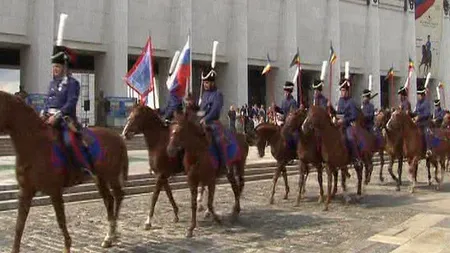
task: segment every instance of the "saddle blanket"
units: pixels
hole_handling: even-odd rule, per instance
[[[88,161],[90,155],[93,165],[103,160],[104,157],[98,137],[90,130],[86,128],[82,129],[82,135],[87,137],[89,141],[86,148],[82,141],[78,138],[74,132],[66,128],[63,128],[62,133],[62,142],[58,139],[53,143],[52,150],[51,159],[53,167],[60,173],[67,173],[69,168],[74,166],[77,168],[83,168],[88,169],[90,173],[94,173]],[[71,167],[71,163],[73,163]]]
[[[211,159],[215,169],[220,168],[221,164],[229,166],[235,162],[241,160],[241,153],[240,148],[235,135],[228,129],[224,128],[219,122],[215,122],[211,125],[213,137],[215,143],[212,143],[209,149]],[[223,152],[226,152],[225,160],[222,164],[222,160],[224,156]]]

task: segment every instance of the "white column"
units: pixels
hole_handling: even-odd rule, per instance
[[[366,32],[365,55],[365,71],[363,85],[364,83],[364,89],[368,88],[369,75],[372,75],[372,94],[379,93],[372,101],[376,109],[377,108],[381,108],[381,97],[380,74],[380,38],[379,21],[379,17],[378,0],[370,0],[370,3],[368,7],[366,27]]]
[[[330,51],[330,41],[332,41],[334,51],[337,56],[337,59],[333,66],[332,78],[332,85],[331,89],[332,93],[330,98],[332,105],[336,106],[339,98],[338,85],[340,81],[341,63],[342,57],[340,53],[340,11],[339,0],[327,0],[327,34],[328,40],[324,41],[324,49],[326,52],[326,59],[328,59]],[[324,93],[328,95],[329,88],[329,72],[330,62],[329,64],[327,74],[327,81],[325,86]]]
[[[237,107],[248,103],[248,26],[247,22],[248,10],[248,4],[247,0],[232,0],[232,13],[230,18],[231,26],[228,33],[227,42],[226,58],[228,59],[228,64],[223,68],[217,69],[224,72],[218,74],[218,85],[224,96],[224,106],[222,111],[222,115],[226,115],[231,104],[233,104]],[[226,83],[220,82],[224,80],[228,81]],[[224,120],[226,117],[222,117]]]
[[[441,96],[446,97],[445,98],[445,105],[441,103],[442,106],[445,106],[445,108],[449,108],[450,104],[450,71],[447,70],[450,65],[450,49],[449,51],[450,45],[450,16],[448,11],[446,14],[444,10],[442,25],[442,32],[440,53],[439,76],[439,81],[443,82],[444,86],[443,93],[441,91]]]
[[[20,80],[26,91],[30,93],[47,93],[49,83],[52,77],[51,70],[51,56],[53,48],[55,36],[54,33],[54,24],[55,16],[54,9],[55,5],[54,0],[42,0],[38,1],[30,1],[28,29],[28,37],[30,42],[30,46],[21,50],[20,58],[21,66],[21,76]],[[71,17],[69,17],[69,23]]]
[[[277,64],[279,68],[276,72],[276,76],[274,86],[274,95],[276,103],[280,105],[284,97],[283,87],[286,81],[292,81],[295,73],[295,67],[290,68],[289,66],[297,50],[298,45],[297,42],[297,0],[284,0],[282,3],[281,11],[282,10],[280,26],[279,28],[281,32],[280,41],[277,60]],[[292,94],[297,101],[297,86]]]
[[[408,75],[408,64],[409,56],[413,60],[416,68],[418,68],[418,63],[416,57],[416,48],[415,41],[416,43],[415,26],[415,4],[411,5],[407,2],[407,10],[404,14],[403,31],[404,31],[402,45],[403,50],[402,65],[399,67],[402,74],[403,74],[402,85],[404,84]],[[411,77],[409,89],[409,100],[411,104],[412,110],[415,106],[417,101],[416,86],[416,77],[417,79],[416,71],[414,71]]]
[[[127,74],[128,54],[128,0],[109,0],[108,11],[105,16],[105,37],[104,42],[108,51],[103,55],[97,56],[95,63],[96,69],[97,83],[104,92],[105,96],[116,96],[127,97],[127,88],[122,78]]]

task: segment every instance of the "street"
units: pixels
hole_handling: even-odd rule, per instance
[[[297,176],[291,176],[289,180],[291,191],[288,200],[283,200],[284,184],[279,181],[274,205],[268,205],[271,180],[252,182],[246,184],[241,202],[242,212],[238,221],[232,224],[228,217],[233,203],[232,191],[229,185],[220,185],[216,192],[215,207],[223,220],[223,225],[217,225],[209,218],[204,218],[200,212],[198,226],[194,232],[194,237],[190,239],[183,237],[190,220],[190,197],[187,190],[175,191],[175,197],[180,209],[180,220],[177,224],[172,223],[172,210],[165,193],[161,194],[156,209],[152,230],[144,232],[143,225],[148,211],[150,199],[148,194],[127,197],[124,201],[118,228],[120,235],[118,243],[106,251],[99,246],[107,230],[106,212],[101,200],[97,200],[66,204],[66,212],[69,232],[72,237],[73,252],[392,252],[412,252],[404,247],[410,247],[421,234],[431,233],[429,229],[437,229],[439,236],[434,235],[428,246],[429,250],[416,252],[445,252],[447,240],[450,236],[449,184],[445,184],[441,192],[435,192],[434,187],[426,185],[425,169],[421,166],[417,192],[412,196],[405,186],[397,193],[390,178],[384,183],[380,183],[377,177],[378,167],[374,171],[371,184],[365,187],[363,197],[358,203],[345,204],[339,186],[338,195],[332,203],[328,212],[322,211],[323,204],[317,204],[318,186],[315,172],[308,179],[306,197],[299,207],[294,207],[297,190]],[[22,242],[22,252],[62,252],[63,239],[51,206],[31,207]],[[13,241],[16,211],[0,212],[0,221],[3,227],[0,233],[0,252],[9,252]],[[353,170],[348,190],[352,197],[355,192],[355,174]],[[398,224],[402,228],[391,236],[387,236]],[[404,171],[405,185],[409,184]],[[402,236],[402,231],[409,232]],[[413,220],[401,224],[411,218]]]

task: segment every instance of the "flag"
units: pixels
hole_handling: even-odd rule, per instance
[[[294,56],[294,57],[291,62],[290,65],[290,67],[292,67],[296,65],[300,65],[300,61],[299,50],[297,47],[297,52]]]
[[[271,62],[269,56],[269,54],[267,54],[267,63],[262,72],[262,76],[263,75],[267,73],[271,70]]]
[[[385,81],[392,77],[394,77],[394,69],[392,66],[388,71],[386,77],[385,76]]]
[[[334,51],[332,44],[330,44],[330,55],[329,59],[330,65],[333,64],[334,64],[334,63],[337,59],[337,57]]]
[[[187,41],[181,52],[176,66],[174,71],[167,81],[167,87],[170,93],[174,94],[178,97],[181,98],[185,97],[187,89],[188,89],[191,72],[191,63],[190,56],[191,58],[190,50],[191,52],[190,46],[189,39],[190,41],[189,35]]]
[[[440,88],[444,88],[444,83],[443,82],[439,82],[438,87]]]
[[[149,37],[138,59],[133,66],[130,71],[126,74],[125,79],[126,84],[141,96],[141,102],[146,100],[147,94],[154,89],[153,79],[154,75],[153,72],[152,59],[152,47],[151,38]]]
[[[414,69],[414,63],[412,59],[411,58],[410,56],[409,61],[408,68],[410,69]]]

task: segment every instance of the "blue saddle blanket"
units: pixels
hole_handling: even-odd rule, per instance
[[[95,164],[103,160],[103,155],[100,143],[98,137],[90,130],[86,128],[81,130],[83,135],[87,137],[88,141],[86,148],[78,136],[77,138],[76,134],[65,127],[63,127],[62,134],[63,142],[57,141],[54,142],[52,148],[52,164],[54,168],[61,172],[67,172],[68,168],[72,167],[83,168],[90,170],[90,172],[95,173],[92,169],[88,159],[92,159],[92,164]]]
[[[209,149],[211,158],[213,162],[215,168],[219,168],[221,166],[230,165],[237,161],[241,160],[241,153],[240,148],[235,135],[228,129],[224,128],[219,122],[215,122],[211,124],[213,138],[213,142]],[[226,159],[223,161],[223,157]]]

